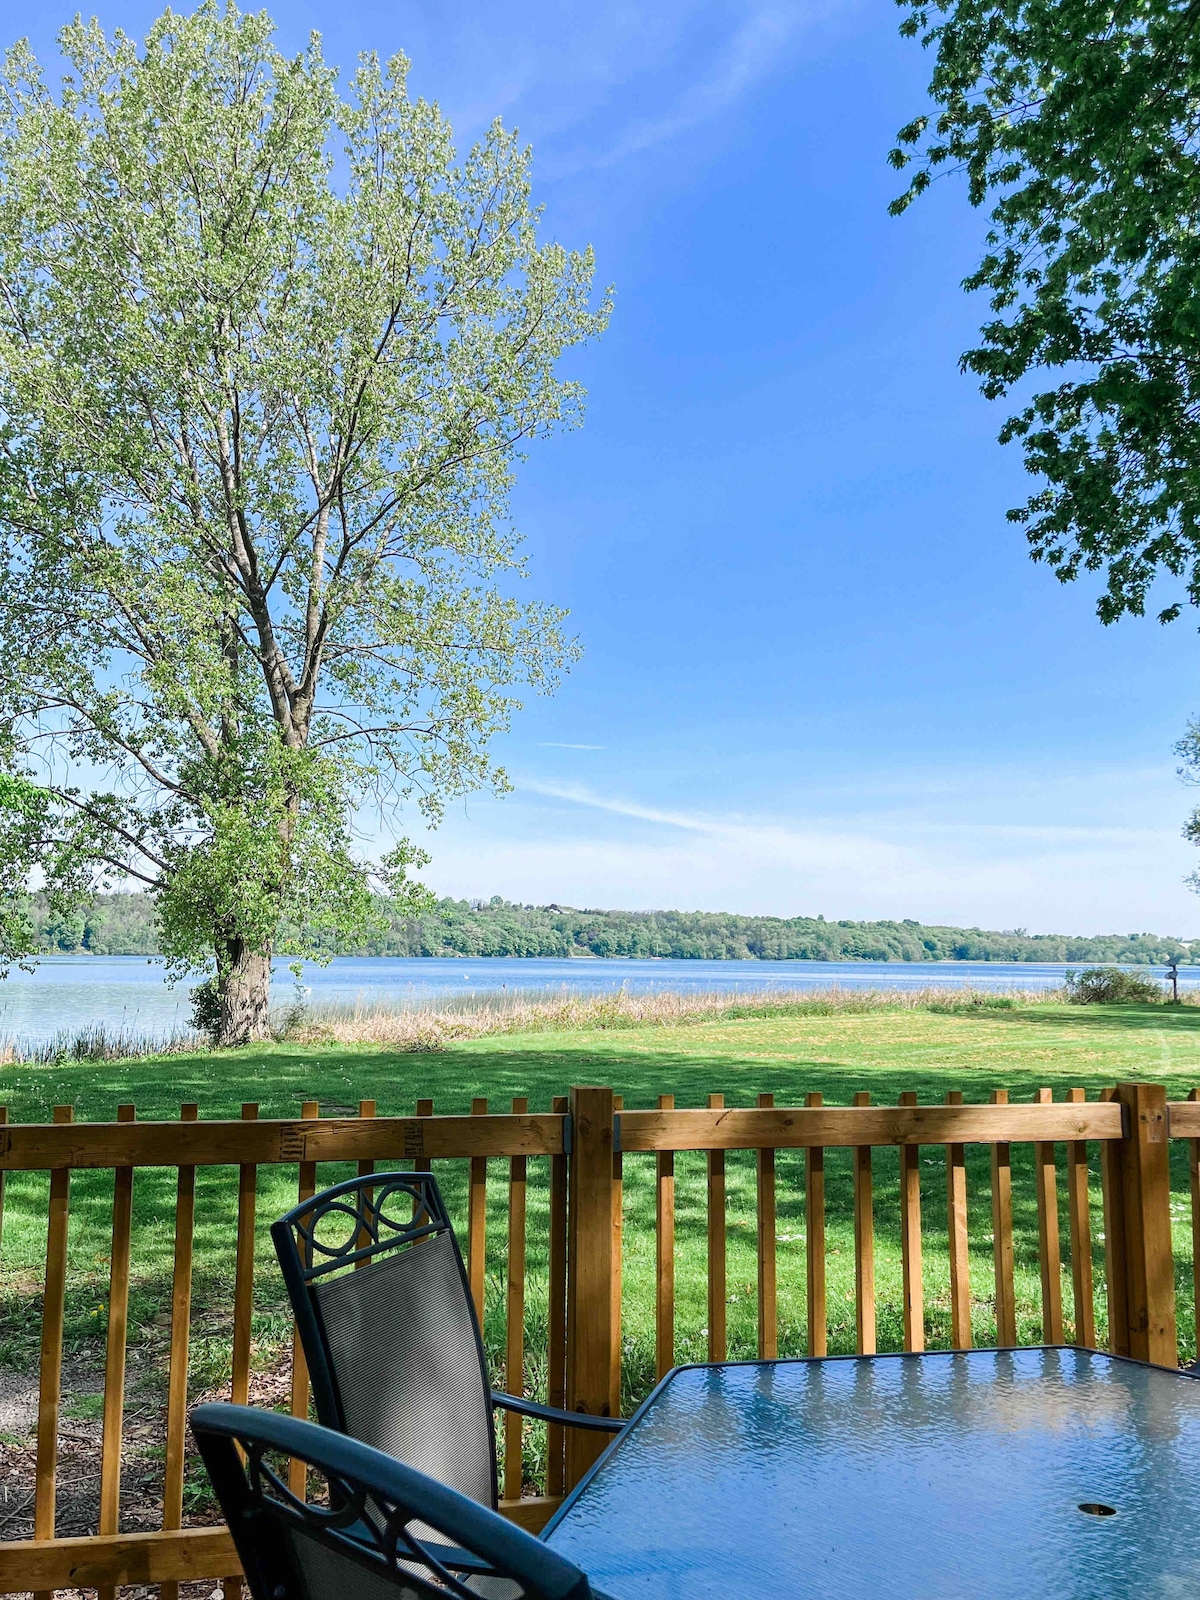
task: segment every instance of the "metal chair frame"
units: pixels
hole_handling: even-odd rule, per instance
[[[354,1569],[364,1569],[399,1595],[474,1600],[493,1591],[496,1578],[518,1585],[523,1600],[603,1600],[582,1571],[522,1529],[477,1502],[349,1436],[297,1418],[230,1404],[207,1404],[193,1410],[190,1425],[230,1530],[253,1600],[321,1600],[295,1551],[305,1538],[346,1563],[344,1593],[354,1594]],[[301,1461],[317,1471],[328,1484],[328,1503],[312,1503],[296,1496],[266,1458],[268,1452]],[[429,1538],[430,1531],[449,1542]]]
[[[497,1407],[552,1424],[616,1434],[627,1425],[622,1419],[571,1412],[491,1389],[479,1323],[457,1239],[438,1185],[429,1172],[384,1172],[358,1176],[331,1187],[298,1204],[272,1225],[271,1233],[309,1371],[317,1417],[325,1427],[347,1432],[336,1374],[317,1299],[312,1290],[313,1283],[331,1272],[354,1268],[395,1249],[418,1247],[421,1240],[440,1235],[449,1235],[475,1344],[489,1430],[493,1509],[498,1503],[494,1414]],[[349,1230],[339,1244],[316,1237],[321,1226],[330,1216],[344,1217]],[[399,1199],[404,1215],[396,1215],[393,1208]]]

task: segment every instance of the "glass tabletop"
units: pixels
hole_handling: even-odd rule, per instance
[[[804,1597],[1017,1600],[1200,1595],[1200,1381],[1183,1374],[1078,1349],[1040,1348],[688,1367],[671,1373],[548,1527],[547,1543],[587,1571],[595,1586],[617,1600],[683,1600],[687,1597]]]

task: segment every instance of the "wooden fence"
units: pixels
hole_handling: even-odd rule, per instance
[[[1044,1341],[1064,1341],[1063,1243],[1060,1239],[1058,1146],[1064,1146],[1074,1342],[1097,1343],[1087,1146],[1099,1144],[1104,1213],[1104,1274],[1110,1349],[1145,1361],[1177,1363],[1168,1140],[1185,1139],[1190,1150],[1193,1266],[1200,1284],[1200,1102],[1168,1102],[1163,1087],[1119,1084],[1089,1103],[1079,1089],[1057,1103],[1045,1089],[1033,1103],[1011,1104],[1002,1090],[986,1105],[964,1104],[960,1093],[935,1107],[903,1094],[899,1106],[875,1106],[861,1093],[851,1106],[825,1106],[814,1093],[803,1107],[781,1108],[764,1094],[753,1109],[726,1108],[715,1094],[706,1109],[677,1109],[668,1095],[652,1110],[624,1110],[609,1087],[579,1087],[537,1115],[520,1098],[502,1115],[477,1100],[470,1116],[434,1115],[431,1101],[420,1101],[414,1117],[376,1117],[374,1102],[362,1102],[358,1117],[322,1117],[312,1101],[297,1120],[261,1120],[249,1104],[238,1121],[201,1121],[195,1105],[184,1106],[179,1123],[139,1123],[127,1105],[113,1124],[76,1124],[70,1107],[56,1107],[51,1125],[13,1125],[0,1111],[0,1219],[6,1171],[49,1171],[33,1538],[0,1543],[0,1594],[89,1586],[107,1600],[119,1584],[159,1583],[165,1600],[175,1600],[182,1580],[223,1580],[228,1600],[242,1592],[237,1559],[223,1527],[184,1527],[184,1478],[197,1168],[236,1167],[231,1398],[244,1403],[249,1393],[258,1175],[263,1166],[294,1166],[301,1199],[317,1190],[320,1163],[354,1162],[360,1170],[455,1161],[466,1163],[467,1266],[472,1296],[483,1317],[489,1162],[504,1162],[507,1187],[505,1382],[519,1394],[525,1379],[527,1200],[530,1161],[547,1163],[547,1394],[551,1403],[594,1414],[617,1414],[620,1405],[624,1162],[643,1154],[654,1163],[656,1367],[661,1376],[675,1361],[675,1155],[706,1153],[708,1358],[727,1357],[727,1152],[753,1152],[755,1162],[758,1354],[773,1358],[779,1349],[776,1152],[803,1150],[807,1351],[827,1353],[825,1151],[848,1148],[853,1166],[855,1331],[859,1352],[876,1350],[874,1151],[898,1148],[904,1349],[924,1349],[926,1321],[920,1148],[944,1146],[952,1347],[972,1345],[965,1146],[990,1146],[993,1277],[997,1343],[1017,1343],[1011,1146],[1032,1145]],[[98,1529],[93,1536],[55,1538],[71,1174],[88,1169],[114,1172]],[[134,1184],[143,1167],[174,1170],[176,1189],[161,1532],[121,1532],[119,1526]],[[502,1510],[537,1529],[605,1442],[576,1430],[548,1429],[545,1494],[521,1499],[521,1422],[508,1417]],[[290,1407],[297,1416],[308,1412],[308,1376],[294,1347]]]

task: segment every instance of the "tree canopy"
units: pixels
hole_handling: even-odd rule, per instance
[[[497,896],[485,901],[442,898],[415,917],[406,903],[379,898],[368,930],[335,948],[337,954],[400,957],[607,957],[739,960],[871,960],[917,962],[950,960],[1151,964],[1200,961],[1200,942],[1147,933],[1097,935],[1041,934],[922,924],[912,919],[871,921],[829,920],[819,916],[777,917],[665,910],[627,911],[516,904]],[[63,914],[39,896],[32,912],[38,948],[46,953],[159,954],[158,934],[148,896],[126,893],[98,896],[90,906]],[[284,953],[312,945],[313,934],[283,927],[279,946]]]
[[[351,938],[369,913],[372,873],[353,831],[364,806],[395,828],[395,803],[411,795],[433,821],[450,795],[506,782],[487,752],[528,688],[548,692],[577,650],[554,607],[512,597],[523,559],[507,511],[515,466],[526,442],[578,421],[583,392],[556,371],[562,353],[601,332],[609,304],[592,302],[592,256],[539,240],[526,149],[498,123],[460,160],[438,107],[407,95],[405,61],[363,57],[343,97],[316,38],[293,60],[276,51],[270,18],[206,3],[190,18],[164,13],[142,43],[76,20],[59,38],[70,72],[53,92],[26,44],[9,51],[0,80],[0,645],[0,721],[11,788],[0,804],[26,820],[0,844],[0,890],[34,862],[59,899],[129,878],[153,892],[162,949],[178,971],[214,963],[227,1040],[263,1029],[270,953],[280,924],[311,930],[314,949]],[[381,866],[390,889],[402,893],[416,853],[402,838]]]
[[[1086,571],[1104,574],[1097,610],[1103,622],[1143,612],[1156,579],[1165,590],[1158,614],[1166,622],[1200,601],[1200,6],[1184,0],[899,0],[908,13],[901,28],[935,55],[930,91],[937,110],[902,128],[892,159],[897,168],[916,163],[911,183],[892,209],[902,211],[942,171],[965,171],[971,204],[989,207],[988,247],[966,286],[987,293],[991,315],[962,365],[979,376],[985,395],[1015,402],[1000,437],[1018,442],[1040,486],[1009,517],[1025,527],[1033,553],[1066,582]]]

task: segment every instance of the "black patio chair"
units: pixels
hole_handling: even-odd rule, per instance
[[[197,1407],[190,1416],[193,1433],[230,1530],[253,1600],[446,1600],[449,1594],[464,1600],[593,1600],[602,1600],[582,1571],[514,1524],[390,1456],[311,1422],[241,1406],[210,1404]],[[324,1481],[310,1501],[299,1500],[287,1487],[287,1458],[305,1461]]]
[[[309,1369],[318,1421],[391,1455],[492,1509],[498,1498],[493,1410],[499,1407],[551,1423],[615,1433],[625,1425],[621,1420],[560,1410],[491,1389],[480,1332],[458,1244],[436,1181],[426,1172],[388,1172],[353,1178],[300,1203],[272,1226],[271,1232]]]

